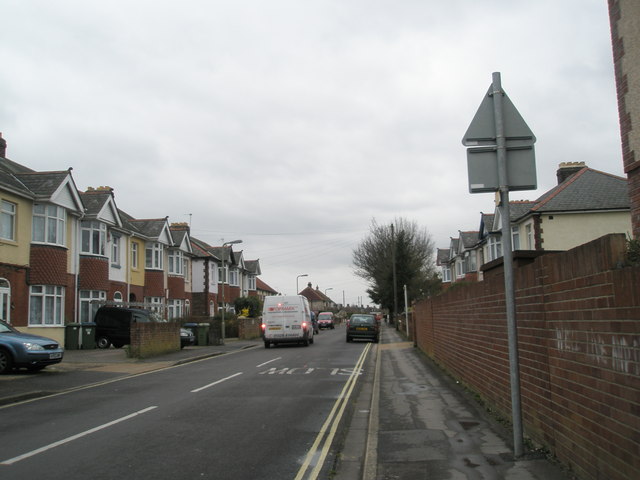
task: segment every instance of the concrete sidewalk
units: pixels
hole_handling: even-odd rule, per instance
[[[445,480],[470,479],[551,480],[567,480],[572,479],[544,456],[529,454],[517,460],[513,458],[510,435],[471,400],[465,392],[400,335],[393,327],[383,326],[382,340],[364,368],[372,373],[364,376],[360,392],[355,402],[351,425],[346,434],[343,449],[336,463],[334,480],[349,480],[360,478],[367,480],[414,479]]]

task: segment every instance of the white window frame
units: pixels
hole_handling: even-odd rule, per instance
[[[233,268],[229,270],[229,280],[228,284],[231,286],[239,286],[239,272],[237,268]]]
[[[96,221],[81,221],[81,241],[80,250],[82,255],[90,255],[105,256],[105,251],[107,228],[104,223]]]
[[[139,259],[138,244],[137,242],[131,242],[131,268],[137,270],[138,268]]]
[[[16,241],[16,222],[17,206],[16,204],[3,199],[0,205],[0,238],[5,240]]]
[[[443,277],[442,281],[446,283],[452,282],[451,281],[451,269],[449,265],[443,265],[442,268],[442,277]]]
[[[223,270],[222,266],[218,267],[218,283],[227,283],[228,285],[228,278],[229,268],[226,264]]]
[[[184,316],[184,301],[181,299],[170,299],[167,306],[168,314],[168,318],[169,320],[181,318]]]
[[[150,242],[146,244],[145,251],[145,268],[149,269],[158,270],[163,270],[163,265],[164,245],[159,242]]]
[[[32,236],[32,242],[36,243],[56,245],[61,246],[65,246],[66,217],[66,211],[64,208],[50,204],[39,204],[35,203],[33,207]]]
[[[490,236],[487,243],[488,245],[489,260],[491,261],[501,257],[502,253],[501,238],[497,236]]]
[[[82,323],[93,322],[96,312],[100,306],[100,304],[91,302],[97,301],[106,302],[106,291],[94,290],[80,290],[79,295],[79,321]]]
[[[4,278],[0,278],[0,320],[4,320],[5,322],[10,323],[11,317],[11,286],[9,281]]]
[[[112,241],[111,250],[111,265],[114,267],[120,268],[121,264],[121,257],[120,259],[121,253],[121,235],[117,234],[112,234],[111,237]]]
[[[162,312],[164,304],[164,298],[162,297],[145,297],[145,303],[151,304],[150,305],[149,309],[157,313],[162,317]]]
[[[528,222],[525,226],[525,231],[527,242],[528,251],[529,250],[534,250],[535,248],[534,238],[533,233],[533,224]]]
[[[172,275],[180,276],[184,276],[184,255],[182,251],[178,249],[170,249],[168,253],[168,273]]]
[[[256,281],[256,276],[254,275],[249,275],[248,278],[248,290],[254,291],[257,290]]]
[[[520,250],[520,241],[519,226],[516,225],[511,227],[512,243],[512,251],[519,250]]]
[[[61,286],[45,285],[30,285],[29,304],[29,326],[62,326],[64,319],[64,310],[65,288]]]

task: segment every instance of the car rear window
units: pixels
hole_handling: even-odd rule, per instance
[[[375,322],[375,318],[370,316],[353,316],[350,321],[351,324],[356,325],[356,324],[361,325],[373,325]]]

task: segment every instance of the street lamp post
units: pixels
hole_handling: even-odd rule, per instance
[[[328,287],[330,288],[325,289],[324,293],[326,297],[326,295],[327,291],[332,290],[333,290],[333,287]]]
[[[224,345],[225,339],[225,312],[226,308],[225,303],[224,288],[226,277],[227,277],[225,269],[225,258],[226,256],[225,247],[235,244],[242,243],[242,240],[236,240],[232,241],[223,243],[222,258],[222,279],[221,292],[222,300],[221,323],[221,344]]]
[[[301,274],[296,277],[296,295],[300,294],[299,293],[298,280],[300,277],[306,277],[309,275],[307,274]]]

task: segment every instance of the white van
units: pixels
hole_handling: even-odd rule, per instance
[[[276,345],[280,343],[301,343],[306,346],[314,342],[314,331],[311,319],[311,312],[307,298],[301,295],[292,296],[267,296],[264,301],[262,320],[263,337],[265,348],[269,348],[271,344]]]

